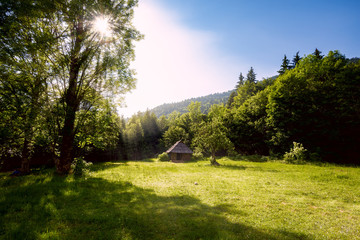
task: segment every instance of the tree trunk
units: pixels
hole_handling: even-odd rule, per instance
[[[24,142],[23,146],[21,162],[21,167],[20,171],[23,173],[30,173],[30,149],[29,142],[26,136]]]
[[[60,157],[58,161],[56,161],[56,167],[57,173],[62,174],[67,174],[69,173],[71,169],[71,165],[73,158],[73,151],[74,137],[75,117],[76,111],[73,107],[67,106],[65,118],[65,122],[64,124],[62,136],[62,140],[60,152]]]
[[[69,83],[68,88],[65,93],[65,117],[63,129],[62,134],[62,140],[60,152],[60,157],[56,164],[57,173],[62,174],[68,174],[71,169],[71,164],[73,160],[73,149],[75,133],[75,122],[76,112],[78,109],[80,101],[79,97],[77,93],[77,82],[80,69],[81,66],[80,53],[83,36],[82,37],[83,29],[81,21],[77,26],[75,43],[73,52],[70,59],[71,59],[69,73]]]
[[[62,133],[62,142],[60,152],[60,159],[56,163],[56,169],[59,174],[68,174],[70,171],[73,158],[73,150],[75,131],[75,122],[76,112],[78,108],[79,104],[79,100],[76,91],[77,87],[76,82],[79,72],[79,68],[78,59],[74,58],[71,65],[70,72],[69,86],[66,93],[65,98],[66,107],[65,110],[65,119],[63,128]]]

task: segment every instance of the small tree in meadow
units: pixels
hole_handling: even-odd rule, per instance
[[[203,122],[200,127],[193,141],[194,145],[200,148],[204,151],[210,152],[211,156],[210,160],[211,164],[216,166],[221,165],[216,161],[215,154],[216,152],[223,149],[230,150],[234,148],[232,143],[227,135],[228,129],[224,125],[221,119],[222,112],[221,110],[225,107],[215,107],[217,106],[211,108],[209,114],[210,118],[207,122]]]
[[[305,149],[301,143],[293,142],[293,146],[290,150],[290,151],[285,153],[284,156],[284,160],[289,163],[300,163],[306,160],[306,154],[305,154],[307,150]]]

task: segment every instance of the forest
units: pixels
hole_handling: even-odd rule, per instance
[[[191,102],[187,107],[187,112],[181,113],[177,111],[158,117],[152,111],[140,112],[128,119],[118,116],[115,105],[104,99],[93,102],[83,100],[76,115],[72,158],[83,158],[90,162],[129,160],[138,160],[154,157],[163,152],[180,139],[194,150],[194,157],[212,156],[211,161],[216,164],[216,156],[259,155],[282,158],[284,154],[296,145],[305,150],[301,160],[331,162],[346,164],[359,164],[360,155],[358,149],[360,138],[360,59],[348,59],[338,51],[331,51],[324,57],[318,49],[314,53],[300,58],[297,53],[291,63],[285,55],[278,76],[258,81],[253,67],[245,76],[241,73],[238,81],[226,104],[213,104],[207,113],[202,112],[202,102]],[[33,96],[27,93],[31,86],[23,86],[20,78],[18,82],[6,82],[7,78],[2,78],[0,92],[1,96],[0,149],[2,169],[9,170],[21,166],[25,143],[28,146],[31,166],[45,165],[53,166],[60,155],[61,137],[59,133],[64,122],[63,103],[46,104],[46,100],[54,94],[49,86],[41,93],[42,103],[34,117],[31,109]],[[28,140],[25,136],[31,127],[32,139]],[[28,118],[34,123],[29,127]],[[19,87],[15,93],[11,87]]]
[[[212,154],[221,155],[228,154],[276,156],[280,158],[296,144],[303,147],[307,152],[303,157],[305,161],[322,161],[349,164],[358,164],[359,154],[357,147],[360,142],[360,71],[360,64],[359,59],[348,59],[338,51],[331,51],[324,57],[320,52],[317,48],[314,53],[302,58],[297,53],[291,63],[285,55],[279,71],[279,76],[257,81],[255,72],[252,67],[244,78],[241,72],[234,91],[226,104],[213,104],[207,114],[201,112],[201,102],[192,102],[187,108],[188,112],[182,114],[175,111],[166,117],[162,116],[158,118],[150,112],[140,113],[134,116],[123,126],[121,136],[124,151],[129,159],[138,159],[150,157],[165,150],[179,139],[194,149],[196,155],[208,155]]]

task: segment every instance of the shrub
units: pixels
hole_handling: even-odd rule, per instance
[[[204,157],[202,152],[200,151],[195,151],[192,156],[193,159],[198,160],[202,159]]]
[[[79,177],[89,173],[90,171],[90,167],[92,164],[91,162],[87,162],[82,158],[84,157],[78,157],[80,158],[75,158],[73,164],[72,162],[72,167],[74,174],[74,175]]]
[[[168,153],[164,152],[158,155],[158,160],[161,161],[169,161],[170,159]]]
[[[290,163],[303,163],[306,159],[306,150],[301,143],[293,142],[293,146],[290,150],[290,151],[285,153],[284,156],[284,158],[285,162]]]

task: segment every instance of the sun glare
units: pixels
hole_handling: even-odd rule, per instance
[[[109,19],[107,17],[103,16],[98,16],[100,17],[96,17],[93,23],[93,25],[92,27],[94,32],[98,33],[102,37],[109,37],[112,35],[112,31],[110,25]]]

